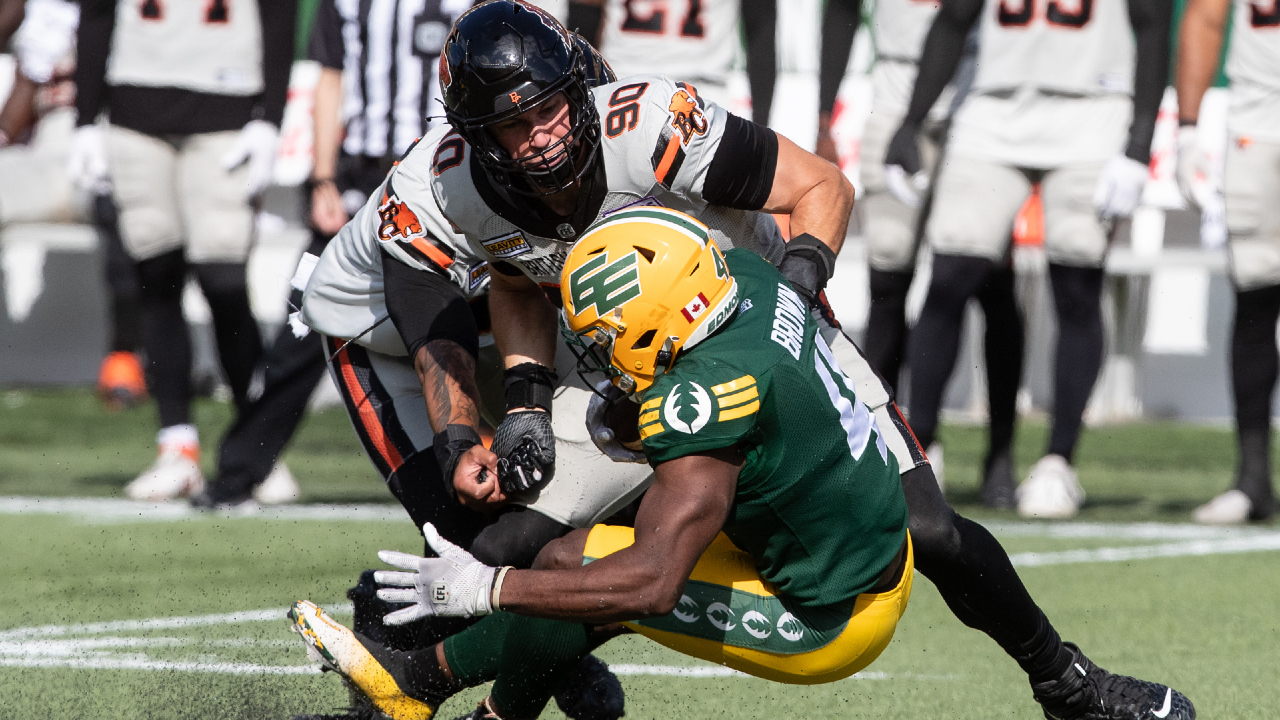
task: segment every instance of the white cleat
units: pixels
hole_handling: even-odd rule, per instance
[[[176,445],[162,445],[157,459],[150,467],[126,486],[124,492],[130,499],[144,501],[163,502],[189,496],[202,491],[204,487],[204,479],[197,460],[199,447]]]
[[[294,477],[283,461],[277,461],[271,472],[262,483],[255,487],[252,492],[253,498],[262,505],[277,505],[295,503],[300,497],[300,489]]]
[[[940,443],[936,441],[930,444],[926,452],[927,457],[940,490],[945,496],[944,459],[944,451],[943,447]]]
[[[406,695],[391,672],[398,674],[400,669],[385,666],[371,653],[370,649],[383,653],[381,648],[367,648],[353,632],[331,618],[319,607],[308,601],[296,601],[288,613],[292,631],[299,634],[307,646],[308,657],[344,677],[369,699],[379,711],[395,720],[430,720],[437,708]]]
[[[1219,495],[1209,502],[1195,509],[1193,516],[1194,521],[1201,524],[1216,525],[1241,525],[1246,523],[1249,519],[1253,504],[1246,494],[1237,489],[1231,489]]]
[[[1086,496],[1078,481],[1076,472],[1061,455],[1051,454],[1043,457],[1032,467],[1026,479],[1016,490],[1019,516],[1033,518],[1067,519],[1075,517]]]

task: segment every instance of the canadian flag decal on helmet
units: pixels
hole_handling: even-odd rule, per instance
[[[704,294],[699,292],[697,296],[686,305],[681,311],[685,319],[691,323],[706,311],[708,307],[708,302]]]

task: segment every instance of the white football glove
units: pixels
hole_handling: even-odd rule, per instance
[[[886,165],[884,168],[886,185],[892,195],[909,208],[918,209],[923,202],[923,198],[929,186],[929,176],[922,170],[910,175],[907,174],[905,168],[900,165]]]
[[[1176,176],[1179,188],[1186,199],[1203,208],[1207,205],[1213,205],[1221,192],[1221,188],[1217,186],[1216,175],[1213,171],[1211,157],[1207,149],[1200,143],[1195,125],[1186,125],[1179,128]]]
[[[602,396],[612,393],[620,393],[610,380],[606,379],[596,383],[596,392],[591,395],[586,416],[586,425],[593,442],[600,451],[615,462],[646,463],[647,459],[643,452],[629,449],[616,439],[614,431],[606,425],[605,414],[611,403]]]
[[[425,523],[422,531],[429,546],[439,554],[439,558],[424,558],[396,551],[379,551],[378,556],[383,562],[410,572],[377,571],[374,578],[378,584],[388,586],[377,590],[377,596],[382,600],[395,603],[414,603],[410,607],[387,614],[383,619],[387,625],[402,625],[428,616],[473,617],[492,614],[492,593],[497,568],[484,565],[464,550],[441,537],[432,523]]]
[[[110,192],[107,158],[102,128],[95,125],[87,125],[76,128],[72,135],[68,152],[67,169],[68,176],[74,185],[93,194],[105,194]]]
[[[1112,158],[1105,164],[1094,193],[1093,202],[1100,219],[1104,221],[1131,216],[1140,202],[1149,173],[1149,166],[1125,156],[1121,155]]]
[[[272,123],[262,120],[251,120],[241,130],[233,146],[222,158],[224,169],[231,170],[247,162],[246,192],[250,197],[258,195],[267,188],[273,178],[273,169],[278,147],[279,131]]]

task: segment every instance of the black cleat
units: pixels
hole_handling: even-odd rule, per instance
[[[1011,453],[1007,450],[994,456],[988,456],[984,464],[983,482],[980,491],[980,502],[985,508],[1000,509],[1013,509],[1018,505],[1015,495],[1016,483],[1014,477],[1014,466]]]
[[[1187,697],[1167,686],[1126,676],[1113,674],[1095,665],[1072,643],[1064,643],[1076,658],[1063,677],[1056,680],[1032,685],[1034,697],[1042,706],[1046,720],[1195,720],[1196,714],[1193,705]]]
[[[567,678],[564,687],[554,696],[557,706],[571,720],[617,720],[625,715],[624,705],[625,697],[619,681],[604,662],[591,655],[587,655]]]

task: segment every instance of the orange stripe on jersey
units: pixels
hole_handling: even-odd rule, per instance
[[[661,160],[655,170],[655,177],[657,181],[665,186],[669,184],[668,175],[680,149],[680,135],[673,133],[662,156]]]
[[[455,262],[428,240],[424,238],[416,238],[411,241],[411,245],[425,255],[442,269],[447,269]]]
[[[374,409],[369,401],[368,394],[360,384],[350,360],[348,352],[344,346],[337,356],[344,384],[356,408],[362,424],[371,441],[393,473],[403,465],[403,459],[387,435]]]

